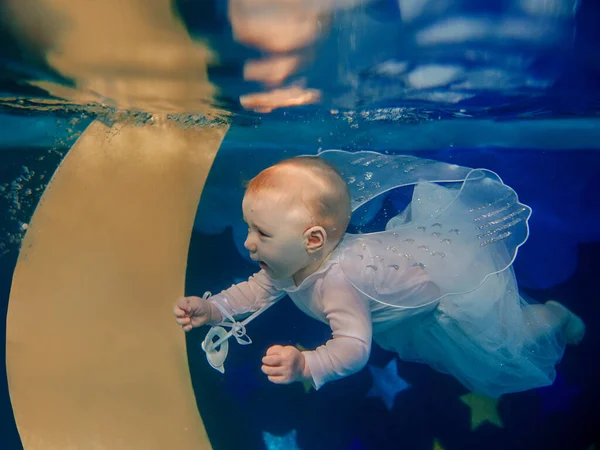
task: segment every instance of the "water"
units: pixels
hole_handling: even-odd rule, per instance
[[[301,385],[274,386],[261,375],[259,362],[265,349],[275,343],[313,348],[327,338],[329,331],[284,302],[252,323],[252,346],[231,345],[226,375],[211,370],[199,347],[206,330],[195,330],[187,337],[189,365],[199,410],[214,449],[461,449],[490,448],[587,450],[598,446],[598,382],[595,282],[600,236],[600,152],[600,88],[599,7],[593,0],[519,0],[499,2],[412,0],[288,2],[288,9],[267,2],[178,0],[173,2],[106,1],[94,6],[57,0],[0,3],[0,208],[0,254],[4,307],[8,305],[10,282],[22,240],[41,195],[71,146],[93,121],[153,127],[166,120],[187,128],[231,124],[204,188],[191,241],[185,292],[201,295],[206,289],[216,292],[256,271],[242,248],[244,229],[239,208],[245,181],[270,164],[284,157],[336,148],[410,154],[496,171],[533,210],[530,239],[517,256],[515,270],[523,293],[539,301],[558,299],[582,316],[589,326],[586,339],[579,347],[568,349],[553,386],[505,396],[496,404],[468,405],[467,391],[452,379],[418,364],[393,363],[392,355],[374,347],[369,366],[358,374],[307,394]],[[375,229],[406,200],[398,192],[351,226],[351,232]],[[20,448],[6,385],[1,397],[8,448]]]

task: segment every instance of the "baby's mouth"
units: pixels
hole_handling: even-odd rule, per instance
[[[266,270],[268,267],[268,265],[262,261],[259,261],[259,265],[261,269]]]

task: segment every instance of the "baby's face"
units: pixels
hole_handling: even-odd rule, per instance
[[[308,265],[309,259],[303,234],[308,228],[308,212],[302,207],[296,207],[288,202],[278,202],[279,197],[272,193],[265,192],[245,196],[242,205],[244,220],[248,226],[248,236],[243,246],[248,249],[251,259],[259,262],[261,269],[265,270],[273,279],[282,279],[292,277]]]

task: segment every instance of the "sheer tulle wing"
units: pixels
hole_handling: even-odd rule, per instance
[[[370,151],[349,152],[340,150],[328,150],[318,154],[323,159],[336,168],[349,187],[352,203],[352,210],[354,211],[370,200],[394,188],[416,184],[421,181],[440,182],[463,181],[472,169],[453,164],[406,155],[388,155]]]
[[[459,188],[450,188],[428,182],[420,182],[416,185],[408,213],[403,213],[390,221],[385,231],[359,235],[348,235],[343,242],[342,270],[355,287],[373,299],[388,306],[409,307],[419,307],[449,295],[462,294],[475,290],[491,275],[505,270],[510,267],[520,246],[526,241],[529,232],[528,225],[531,209],[520,202],[514,190],[504,184],[498,175],[488,170],[478,169],[467,172]],[[432,280],[440,289],[438,298],[417,298],[407,299],[398,293],[405,292],[410,283],[422,283],[424,279]],[[386,189],[405,185],[407,178],[403,171],[398,177],[398,183],[388,180]],[[446,178],[429,173],[428,180]],[[419,167],[436,168],[434,164]],[[441,166],[444,175],[448,167]]]
[[[564,342],[548,324],[547,311],[540,305],[530,305],[521,298],[512,267],[518,249],[528,238],[531,209],[520,202],[515,192],[492,171],[466,168],[413,157],[381,155],[369,152],[349,153],[334,151],[321,154],[341,172],[349,185],[354,209],[393,188],[414,185],[412,200],[406,209],[389,221],[382,232],[346,236],[340,245],[340,264],[345,275],[354,286],[379,304],[371,307],[378,330],[373,337],[384,349],[397,352],[401,359],[425,363],[442,372],[453,375],[471,390],[493,397],[551,384],[555,376],[555,366],[564,352]]]

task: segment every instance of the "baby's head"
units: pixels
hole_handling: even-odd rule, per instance
[[[297,209],[299,214],[304,214],[306,219],[306,226],[322,226],[327,232],[329,243],[335,246],[343,236],[348,226],[351,214],[351,201],[348,187],[335,168],[321,158],[314,156],[301,156],[287,159],[265,169],[249,182],[247,186],[245,196],[254,196],[268,193],[274,199],[273,208],[290,209]]]
[[[287,277],[307,272],[334,249],[346,232],[351,213],[350,197],[347,186],[335,169],[319,157],[297,157],[282,161],[264,170],[248,183],[242,206],[249,229],[245,245],[252,259],[259,261],[262,268],[269,271],[273,277]]]

